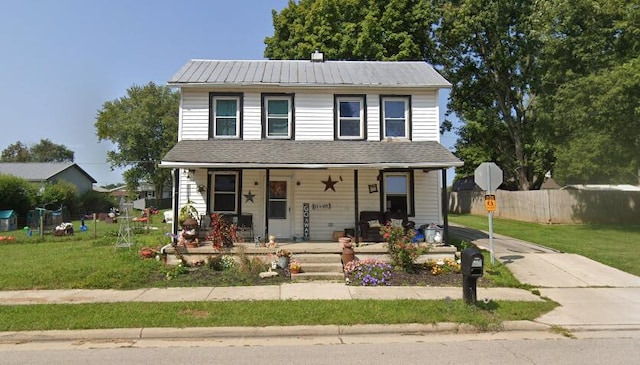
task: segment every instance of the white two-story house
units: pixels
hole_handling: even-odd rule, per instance
[[[163,158],[160,166],[174,169],[174,209],[175,213],[188,201],[192,202],[201,214],[228,213],[250,217],[256,234],[262,237],[273,235],[282,241],[294,238],[315,241],[331,240],[335,232],[357,228],[362,211],[403,211],[418,225],[429,223],[446,223],[446,192],[446,168],[463,165],[461,161],[439,143],[440,114],[438,96],[441,89],[449,88],[451,84],[425,62],[324,61],[321,54],[315,53],[308,61],[272,60],[241,61],[225,60],[191,60],[171,78],[168,84],[179,89],[181,95],[178,142]]]

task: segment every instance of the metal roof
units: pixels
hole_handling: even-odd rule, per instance
[[[438,142],[432,141],[417,141],[395,142],[379,141],[375,142],[361,141],[302,141],[280,140],[184,140],[177,143],[164,157],[160,166],[174,168],[208,167],[239,168],[339,168],[444,168],[462,166],[462,162]]]
[[[40,163],[34,162],[32,163],[0,163],[0,173],[17,176],[25,179],[29,181],[46,181],[65,170],[74,167],[87,177],[93,184],[97,181],[75,163],[73,162],[62,162]]]
[[[327,87],[335,86],[370,87],[445,88],[450,88],[451,84],[430,65],[425,62],[407,61],[388,62],[378,61],[332,61],[318,62],[294,60],[254,60],[250,61],[232,60],[189,60],[167,83],[172,86],[207,86],[211,85],[222,86],[254,86]]]

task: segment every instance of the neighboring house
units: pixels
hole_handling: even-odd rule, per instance
[[[185,203],[191,201],[202,215],[214,212],[251,215],[255,233],[263,237],[273,235],[282,240],[298,237],[310,240],[331,240],[335,232],[357,227],[361,211],[404,211],[418,226],[427,223],[443,223],[446,214],[442,193],[446,188],[446,169],[464,164],[439,143],[440,111],[438,100],[440,90],[450,88],[451,84],[425,62],[322,61],[322,54],[315,53],[310,61],[269,60],[239,61],[190,60],[167,84],[180,90],[178,143],[163,157],[160,167],[174,168],[174,216]]]
[[[38,163],[34,162],[32,163],[0,163],[0,173],[3,174],[13,175],[25,179],[40,188],[44,188],[44,185],[62,180],[66,181],[76,186],[78,194],[81,195],[92,189],[96,180],[74,162],[66,162]]]

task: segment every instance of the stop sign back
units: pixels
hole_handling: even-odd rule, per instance
[[[479,165],[475,170],[474,174],[475,183],[482,189],[489,192],[493,192],[502,184],[503,180],[503,172],[495,163],[491,162],[484,162]]]

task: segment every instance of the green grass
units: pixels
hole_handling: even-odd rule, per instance
[[[509,320],[532,320],[554,308],[557,304],[549,301],[541,302],[515,302],[493,301],[472,306],[460,300],[423,301],[419,300],[356,300],[346,301],[324,300],[305,301],[235,301],[211,302],[143,303],[139,302],[119,303],[28,305],[20,306],[0,306],[0,331],[101,329],[112,328],[171,327],[265,326],[382,324],[419,323],[430,324],[442,322],[467,323],[484,330],[499,329],[501,322]]]
[[[500,234],[539,244],[565,252],[579,254],[635,275],[640,275],[640,225],[551,225],[522,222],[497,218],[493,218],[493,229],[494,233]],[[462,215],[451,214],[448,219],[452,222],[471,228],[488,231],[488,220],[487,216]]]

